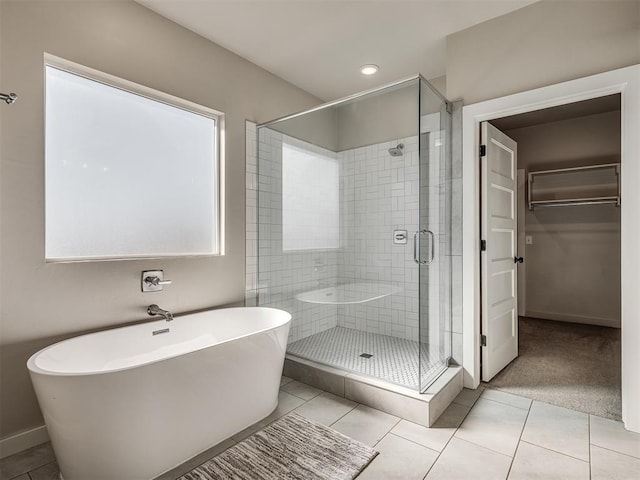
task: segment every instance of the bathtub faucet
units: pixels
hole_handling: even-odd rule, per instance
[[[147,313],[152,316],[160,315],[164,317],[166,320],[168,322],[173,320],[173,314],[170,312],[161,308],[156,304],[151,304],[147,309]]]

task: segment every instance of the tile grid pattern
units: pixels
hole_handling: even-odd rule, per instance
[[[421,374],[424,385],[438,371],[443,368],[438,351],[430,358],[428,345],[420,345],[415,341],[351,329],[339,326],[299,340],[288,345],[287,349],[288,353],[346,370],[372,376],[415,389],[419,389],[419,378]],[[373,354],[372,358],[364,358],[359,355],[363,353]]]
[[[338,310],[338,326],[417,341],[419,333],[419,301],[418,266],[413,260],[412,241],[402,244],[393,244],[392,239],[393,230],[406,230],[410,236],[418,229],[419,215],[419,156],[417,135],[388,142],[342,151],[337,154],[340,162],[342,246],[337,280],[339,284],[361,281],[392,284],[397,287],[394,293],[375,301],[361,304],[339,305]],[[404,144],[404,156],[392,157],[387,151],[400,143]]]
[[[640,435],[626,431],[620,423],[494,390],[463,390],[431,429],[427,428],[283,377],[278,407],[272,415],[162,476],[156,480],[174,480],[291,411],[330,427],[378,450],[380,454],[362,473],[359,479],[448,479],[511,480],[541,478],[552,480],[574,479],[579,480],[636,479],[640,470]],[[57,471],[49,445],[43,445],[0,461],[0,479],[5,480],[57,480]],[[43,449],[48,449],[51,459],[43,457]]]
[[[429,328],[422,331],[439,332],[431,338],[452,336],[452,345],[447,341],[439,343],[445,357],[450,354],[459,365],[462,361],[461,306],[461,202],[458,136],[454,121],[452,165],[444,167],[438,158],[444,152],[435,145],[443,142],[436,134],[423,134],[422,145],[430,148],[417,152],[417,136],[335,153],[266,129],[260,129],[261,140],[255,124],[247,121],[246,138],[246,176],[247,268],[246,305],[256,305],[259,291],[263,300],[272,300],[298,310],[290,336],[291,342],[330,327],[334,319],[344,327],[349,322],[379,333],[417,340],[418,326],[416,266],[412,260],[412,249],[404,245],[392,245],[388,237],[397,222],[404,230],[407,217],[411,222],[409,233],[417,224],[418,194],[418,162],[429,160],[429,169],[424,168],[422,183],[430,186],[419,191],[431,208],[420,221],[439,236],[435,249],[442,253],[441,264],[430,269],[429,278],[421,279],[430,285]],[[336,257],[332,251],[317,251],[262,259],[260,271],[264,273],[260,278],[258,273],[259,255],[271,253],[268,249],[258,250],[281,229],[278,209],[282,202],[272,192],[282,192],[281,173],[282,140],[285,136],[293,145],[327,156],[333,155],[341,160],[340,173],[341,212],[343,227],[352,226],[351,239],[345,238],[345,247]],[[291,297],[291,291],[316,288],[353,280],[355,273],[363,273],[377,279],[388,274],[394,275],[394,270],[384,267],[385,255],[391,257],[396,277],[402,286],[401,295],[391,296],[362,305],[347,305],[335,307],[303,304]],[[358,239],[355,225],[364,225],[375,216],[390,224],[384,227],[382,247],[367,237],[366,227]],[[369,272],[367,255],[355,255],[355,245],[382,254]],[[405,155],[399,160],[388,155],[388,148],[405,142]],[[260,229],[266,238],[258,235],[259,214],[269,224]],[[451,235],[445,235],[443,223],[451,222]],[[381,168],[374,183],[370,168]],[[258,149],[261,153],[262,175],[258,174]],[[452,320],[449,328],[443,320],[450,316]],[[283,273],[289,284],[281,286]],[[440,128],[434,120],[431,130]],[[459,115],[459,109],[454,108],[453,116]],[[437,226],[430,218],[440,219]],[[439,290],[437,285],[451,285]],[[444,194],[451,190],[452,198]],[[403,277],[398,269],[406,271]],[[383,199],[388,192],[391,198]],[[350,265],[342,267],[346,260]]]
[[[257,139],[257,125],[253,122],[247,120],[245,137],[246,139],[245,150],[246,162],[245,166],[246,170],[245,203],[246,240],[245,255],[245,273],[246,277],[245,286],[245,306],[257,306],[258,242],[258,180]]]
[[[329,159],[337,157],[334,152],[287,136],[268,128],[261,128],[258,132],[258,164],[257,181],[258,205],[256,218],[258,231],[257,256],[257,281],[255,289],[259,305],[283,309],[292,314],[293,318],[289,336],[291,342],[333,327],[337,326],[337,306],[333,304],[317,304],[300,301],[295,296],[300,293],[328,286],[336,282],[338,268],[338,250],[301,250],[283,251],[283,189],[282,180],[283,144],[286,143],[295,147]]]

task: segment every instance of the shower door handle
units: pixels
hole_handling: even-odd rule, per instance
[[[428,265],[432,263],[435,257],[435,237],[434,233],[430,230],[425,229],[414,232],[414,261],[419,264],[424,265]],[[420,255],[420,235],[424,234],[429,234],[430,238],[430,256],[428,260],[421,260]]]
[[[435,257],[435,236],[433,232],[425,229],[414,232],[414,261],[419,264],[423,265],[427,265],[432,263]],[[424,234],[429,234],[431,242],[430,251],[430,256],[429,260],[420,260],[420,246],[419,237]]]
[[[422,264],[426,264],[426,261],[424,261],[420,260],[419,236],[423,233],[426,233],[426,230],[415,231],[413,238],[414,242],[413,243],[413,251],[414,259],[415,263]]]
[[[430,235],[431,239],[430,244],[431,248],[430,249],[430,257],[428,261],[425,263],[430,264],[434,261],[435,255],[435,237],[434,233],[430,230],[425,231]]]

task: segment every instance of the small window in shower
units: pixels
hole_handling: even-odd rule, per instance
[[[330,152],[322,153],[310,150],[313,146],[309,145],[308,149],[283,142],[282,149],[282,209],[283,251],[302,250],[335,249],[339,247],[339,167],[337,158]]]

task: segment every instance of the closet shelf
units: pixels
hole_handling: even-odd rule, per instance
[[[620,163],[611,164],[605,164],[531,172],[528,175],[528,206],[531,211],[535,208],[610,204],[620,206]]]

